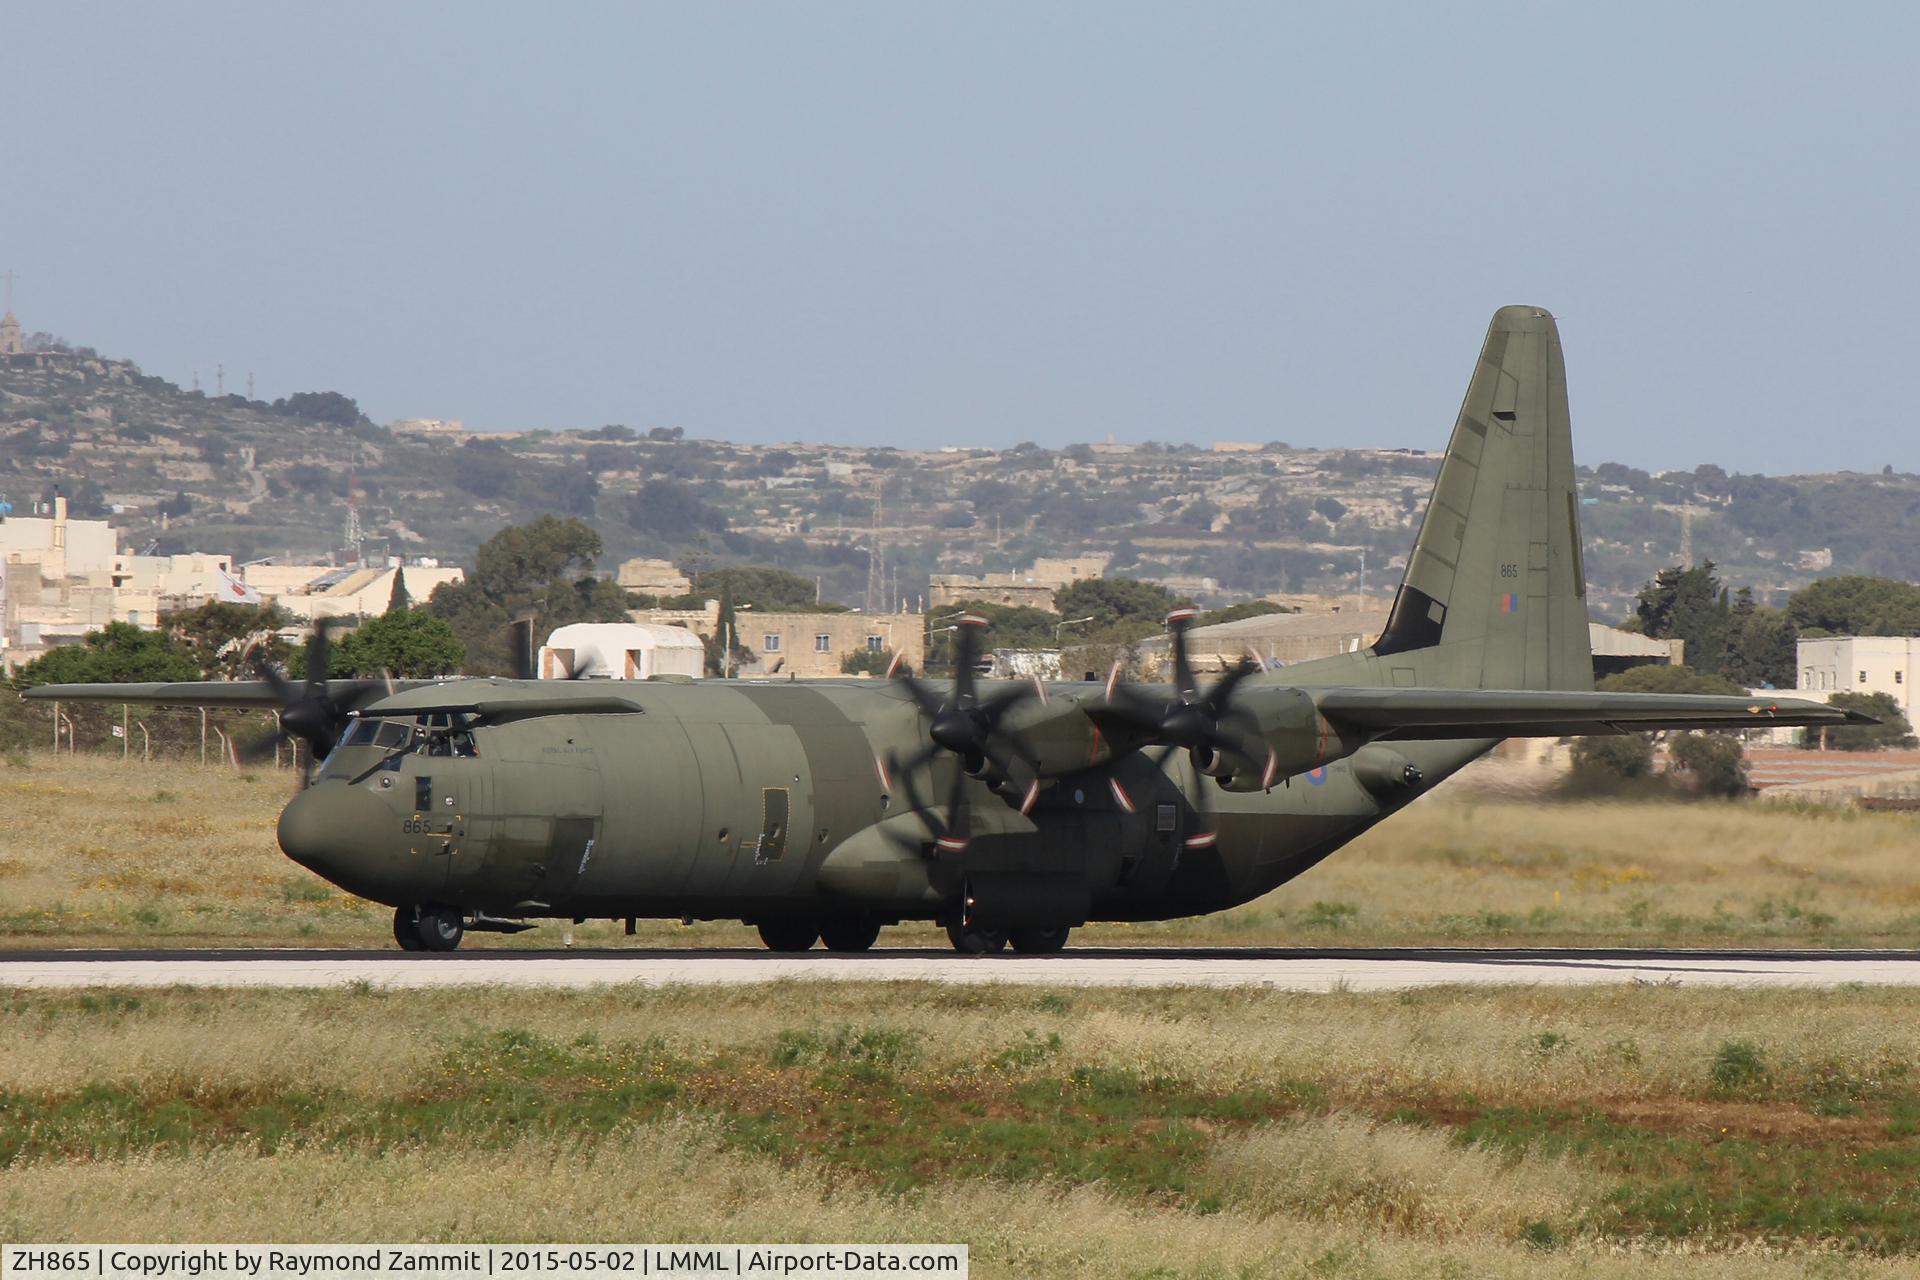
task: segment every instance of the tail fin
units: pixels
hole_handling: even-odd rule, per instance
[[[1386,627],[1372,649],[1377,657],[1414,667],[1421,684],[1455,687],[1589,689],[1593,686],[1583,563],[1563,357],[1554,318],[1538,307],[1504,307],[1494,315]]]

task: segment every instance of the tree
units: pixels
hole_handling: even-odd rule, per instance
[[[740,641],[731,579],[719,582],[715,633],[707,639],[707,671],[712,675],[725,677],[731,675],[743,665],[753,660],[754,654]]]
[[[1616,791],[1627,785],[1644,790],[1653,779],[1654,734],[1577,738],[1572,748],[1573,770],[1568,783],[1573,792]],[[1739,795],[1747,792],[1744,752],[1737,738],[1725,734],[1695,735],[1682,733],[1671,737],[1669,778],[1703,795]],[[1743,695],[1747,690],[1727,679],[1682,666],[1647,664],[1606,678],[1595,684],[1598,691],[1667,694]],[[1680,746],[1682,739],[1698,738],[1703,745]]]
[[[734,607],[767,612],[844,612],[847,606],[817,600],[818,588],[814,580],[781,568],[746,564],[712,570],[696,575],[692,590],[686,596],[665,598],[664,607],[701,608],[707,599],[728,599]]]
[[[1722,664],[1722,675],[1745,687],[1792,687],[1796,682],[1796,633],[1784,610],[1755,605],[1750,588],[1742,587],[1735,595],[1730,613],[1726,656]]]
[[[352,632],[345,635],[332,647],[328,675],[339,678],[371,678],[385,675],[410,679],[434,678],[454,674],[460,669],[466,650],[448,622],[426,611],[402,608],[374,617]]]
[[[1855,725],[1831,727],[1818,731],[1825,746],[1840,750],[1857,751],[1913,747],[1917,741],[1912,729],[1897,700],[1884,693],[1833,692],[1828,699],[1829,705],[1865,713],[1881,721],[1878,725]]]
[[[1839,635],[1920,635],[1920,585],[1887,578],[1843,575],[1819,580],[1794,593],[1787,605],[1787,620],[1797,632]]]
[[[988,626],[982,641],[983,649],[1004,648],[1018,650],[1053,649],[1061,643],[1060,615],[1029,607],[1001,605],[977,600],[968,600],[930,610],[927,616],[928,636],[926,659],[929,667],[946,667],[952,664],[952,641],[956,615],[966,613],[987,618]]]
[[[636,531],[675,541],[686,541],[701,531],[725,531],[728,523],[723,513],[693,494],[685,485],[662,479],[654,479],[647,482],[626,500],[626,523]]]
[[[1680,732],[1669,738],[1669,774],[1701,795],[1729,798],[1746,796],[1751,791],[1744,751],[1738,738],[1728,733]]]
[[[347,426],[357,425],[362,416],[356,401],[340,393],[328,391],[324,392],[302,392],[273,402],[270,410],[279,414]]]
[[[841,670],[844,674],[856,675],[885,676],[892,668],[897,653],[891,649],[876,650],[861,649],[848,653],[841,661]]]
[[[21,688],[54,683],[111,683],[192,681],[201,678],[202,669],[186,649],[161,631],[147,631],[125,622],[112,622],[101,630],[88,633],[81,644],[58,647],[16,671],[15,681]]]
[[[245,679],[254,677],[252,658],[256,656],[277,666],[287,663],[290,647],[275,633],[293,623],[292,616],[277,605],[261,606],[211,601],[196,607],[162,615],[159,628],[171,641],[190,655],[206,679]]]
[[[404,566],[400,566],[396,569],[389,600],[386,607],[387,613],[411,609],[411,596],[404,579]]]
[[[1336,498],[1328,495],[1313,500],[1311,504],[1312,510],[1326,520],[1330,525],[1337,524],[1347,513],[1347,506]]]
[[[1729,604],[1724,590],[1715,574],[1712,560],[1692,567],[1677,566],[1661,570],[1639,591],[1636,612],[1645,634],[1655,638],[1679,638],[1685,641],[1688,664],[1708,674],[1718,674],[1725,657],[1729,627]]]
[[[449,623],[466,652],[466,672],[477,675],[509,675],[515,670],[508,632],[510,620],[524,612],[533,614],[536,640],[571,622],[629,621],[625,595],[615,583],[594,576],[591,571],[603,545],[593,528],[577,518],[561,519],[548,515],[524,525],[506,527],[479,547],[474,574],[464,581],[437,587],[427,604],[427,611]]]
[[[1061,618],[1091,617],[1081,638],[1088,643],[1124,643],[1157,633],[1163,625],[1166,615],[1184,602],[1160,584],[1119,577],[1076,580],[1055,593],[1055,609]]]
[[[1704,694],[1738,696],[1748,692],[1745,688],[1723,677],[1698,671],[1686,665],[1645,664],[1603,679],[1595,685],[1597,691],[1669,694]]]

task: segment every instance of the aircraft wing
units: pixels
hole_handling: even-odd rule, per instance
[[[88,683],[40,685],[24,691],[22,697],[38,701],[64,701],[279,709],[282,700],[266,680],[142,683]],[[328,680],[328,695],[343,705],[374,689],[384,692],[389,688],[385,680]],[[395,692],[429,682],[395,681],[392,686]]]
[[[1308,690],[1321,714],[1336,723],[1376,732],[1386,739],[1467,739],[1489,737],[1550,737],[1613,734],[1678,729],[1724,729],[1873,724],[1879,721],[1858,711],[1768,693],[1744,696],[1379,687],[1335,687]]]

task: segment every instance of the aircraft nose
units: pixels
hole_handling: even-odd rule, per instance
[[[351,876],[351,864],[385,828],[385,806],[361,788],[339,782],[318,784],[296,795],[280,815],[277,834],[280,847],[290,859],[337,883]]]

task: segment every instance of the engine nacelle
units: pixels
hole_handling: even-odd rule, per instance
[[[1403,755],[1383,745],[1374,743],[1353,754],[1351,767],[1356,781],[1367,791],[1378,799],[1391,802],[1408,799],[1419,790],[1424,780],[1423,772]]]

